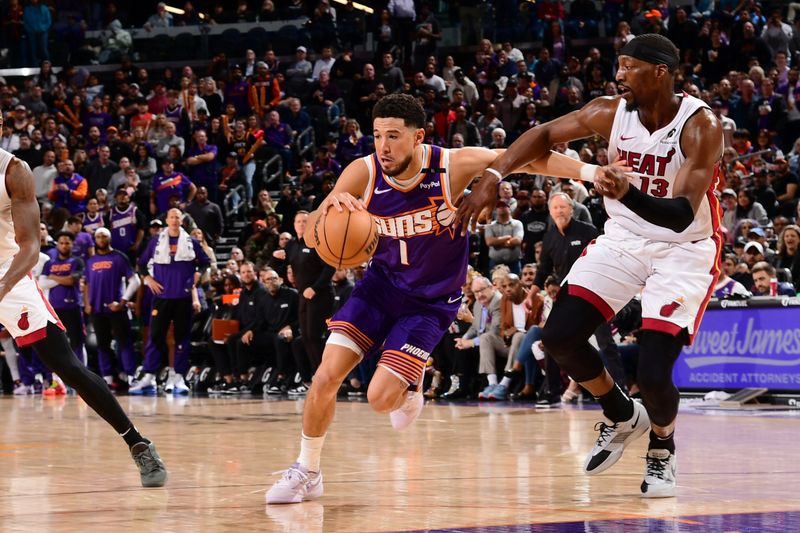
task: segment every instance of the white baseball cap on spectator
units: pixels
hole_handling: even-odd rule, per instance
[[[745,245],[744,249],[744,253],[747,253],[754,248],[757,252],[758,253],[762,255],[764,254],[764,250],[762,245],[759,242],[751,241]]]

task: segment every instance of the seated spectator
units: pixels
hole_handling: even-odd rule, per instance
[[[761,226],[765,226],[769,224],[769,219],[763,206],[756,201],[754,188],[744,187],[738,191],[738,205],[736,211],[736,217],[737,221],[744,219],[753,219]]]
[[[359,125],[357,121],[353,119],[348,119],[346,123],[345,134],[340,136],[338,142],[336,150],[336,159],[344,168],[354,160],[364,156],[369,155],[371,147],[370,138],[361,133]]]
[[[777,296],[796,296],[796,291],[793,285],[787,282],[773,282],[776,278],[776,271],[774,267],[765,261],[761,261],[752,266],[751,272],[753,279],[752,291],[754,296],[775,296],[771,291],[771,287],[772,283],[777,283]]]
[[[800,287],[800,255],[797,250],[800,246],[800,226],[792,224],[785,226],[779,234],[777,249],[777,255],[775,265],[778,268],[788,269],[791,273],[792,277],[792,281],[795,287]]]
[[[477,298],[472,310],[472,324],[463,336],[455,339],[456,347],[460,350],[468,350],[480,347],[482,341],[488,336],[499,337],[500,333],[500,305],[501,295],[486,277],[477,277],[472,282],[472,290]],[[485,350],[480,355],[480,363],[478,373],[487,375],[488,385],[483,391],[481,398],[487,397],[498,384],[495,361],[492,352]]]

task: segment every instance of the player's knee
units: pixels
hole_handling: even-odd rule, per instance
[[[373,410],[379,413],[387,413],[393,410],[398,400],[397,394],[384,388],[373,386],[371,384],[367,392],[368,401]]]
[[[541,337],[541,341],[545,351],[553,356],[559,362],[563,359],[567,358],[584,339],[577,339],[574,333],[570,333],[567,329],[562,328],[555,324],[551,325],[548,321],[543,329]]]

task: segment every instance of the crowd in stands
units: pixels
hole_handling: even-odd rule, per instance
[[[130,275],[142,281],[125,310],[138,326],[137,350],[128,355],[115,334],[117,357],[100,364],[111,387],[136,386],[135,369],[147,344],[153,279],[142,257],[171,226],[170,210],[179,209],[179,224],[203,250],[192,256],[198,271],[191,302],[195,315],[190,353],[192,365],[213,364],[220,378],[211,391],[233,395],[250,389],[254,367],[271,370],[265,392],[304,394],[318,362],[319,339],[302,339],[344,301],[362,272],[316,268],[323,281],[293,270],[290,259],[301,244],[307,213],[317,207],[349,163],[371,152],[371,109],[386,94],[398,92],[415,95],[427,113],[425,142],[451,148],[469,146],[506,147],[530,128],[580,108],[591,98],[616,95],[616,51],[637,34],[656,31],[669,37],[682,52],[675,90],[703,99],[724,124],[725,148],[716,192],[722,203],[726,247],[716,297],[742,298],[773,293],[793,295],[800,284],[800,228],[797,224],[800,151],[800,20],[793,5],[771,7],[751,0],[706,2],[674,8],[666,2],[611,2],[542,0],[530,8],[526,46],[480,38],[481,24],[463,23],[464,47],[439,51],[443,14],[420,2],[393,0],[376,13],[374,49],[363,51],[363,41],[349,30],[366,19],[350,5],[294,0],[279,8],[268,0],[258,7],[240,1],[236,18],[309,16],[316,28],[312,41],[297,46],[292,57],[244,50],[238,59],[217,54],[206,67],[152,68],[123,55],[118,68],[108,76],[68,64],[56,75],[46,58],[35,76],[0,79],[0,109],[5,117],[0,146],[31,166],[42,211],[42,249],[53,262],[81,259],[64,281],[49,263],[42,274],[60,286],[72,286],[78,323],[92,324],[83,306],[84,266],[106,245],[98,246],[98,229],[107,228],[109,244],[134,270],[121,272],[126,292]],[[465,305],[431,360],[429,397],[464,397],[537,399],[552,406],[577,394],[538,345],[538,333],[555,298],[562,273],[547,255],[546,235],[565,235],[572,220],[598,235],[606,219],[602,197],[582,182],[532,175],[514,175],[501,185],[496,210],[483,216],[479,230],[471,236],[471,275],[464,285]],[[589,164],[608,165],[607,141],[593,138],[552,148]],[[620,353],[636,352],[637,306],[635,301],[615,319],[613,328]],[[212,342],[207,324],[199,318],[238,318],[244,329],[225,345]],[[364,362],[347,382],[345,391],[362,394],[374,363]],[[147,24],[191,24],[189,14],[175,20],[159,6]],[[324,297],[333,303],[317,306],[313,323],[302,322],[302,304]],[[523,8],[515,2],[496,2],[493,15],[497,22]],[[22,393],[33,391],[36,368],[31,362],[15,388]],[[69,330],[76,352],[84,349],[79,327]],[[5,25],[6,42],[21,28]],[[619,379],[633,390],[630,371]],[[25,4],[23,18],[39,1],[31,0]],[[478,2],[462,2],[464,15]],[[183,378],[170,389],[184,391]]]

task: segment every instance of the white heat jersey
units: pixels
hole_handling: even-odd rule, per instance
[[[14,256],[19,251],[19,247],[16,242],[14,229],[11,212],[11,199],[6,189],[6,170],[14,155],[0,148],[0,264],[3,264],[8,259]]]
[[[681,166],[686,159],[680,145],[682,130],[687,120],[703,107],[708,108],[706,103],[697,98],[683,93],[680,107],[674,119],[667,125],[651,134],[640,122],[637,111],[626,111],[626,100],[620,98],[609,140],[609,161],[624,159],[633,168],[631,184],[651,196],[662,198],[673,198],[675,180]],[[648,222],[617,200],[606,198],[605,205],[609,218],[608,225],[617,224],[633,233],[652,240],[678,243],[693,242],[710,237],[718,228],[721,215],[718,202],[713,192],[716,185],[716,175],[703,202],[695,215],[695,219],[687,229],[680,233]]]

